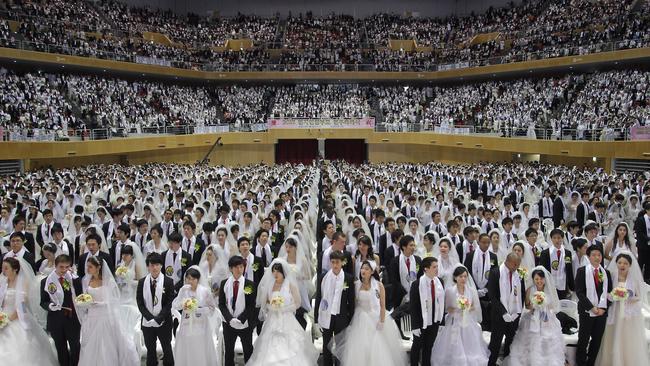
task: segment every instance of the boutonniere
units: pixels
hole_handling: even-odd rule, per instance
[[[245,285],[244,292],[247,296],[248,295],[252,294],[253,290],[252,286],[248,285],[246,287]]]
[[[70,287],[70,282],[66,279],[65,279],[62,285],[62,286],[65,291],[69,291],[71,286]]]
[[[182,266],[186,266],[188,261],[187,262],[187,258],[182,258],[181,260],[181,264]]]
[[[416,272],[419,272],[420,270],[420,265],[418,264],[416,264]]]
[[[167,276],[172,276],[174,271],[172,266],[167,266],[165,269],[165,274],[166,272]]]
[[[491,266],[496,266],[497,265],[495,260],[491,260],[490,262]]]
[[[572,263],[572,258],[570,257],[565,257],[565,264],[569,264]]]
[[[252,266],[253,271],[256,272],[259,270],[259,263],[254,263]]]
[[[197,252],[200,250],[200,246],[197,242],[194,247],[194,251]]]
[[[346,266],[348,263],[347,259],[343,259],[342,264],[342,266]]]
[[[347,290],[349,287],[347,283],[348,282],[344,282],[344,284],[342,288],[343,290]]]
[[[518,268],[517,271],[521,279],[525,279],[528,273],[527,269],[523,268]]]
[[[557,260],[553,260],[551,264],[552,269],[554,270],[558,270],[559,266],[559,261]]]
[[[605,275],[604,275],[603,271],[601,271],[599,270],[598,274],[598,278],[601,283],[605,280],[604,279]]]

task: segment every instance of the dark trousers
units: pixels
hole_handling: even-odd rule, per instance
[[[390,315],[394,320],[396,324],[400,334],[403,337],[405,337],[402,330],[401,325],[401,320],[405,315],[409,315],[409,313],[410,309],[408,301],[404,303],[395,307]]]
[[[643,276],[646,283],[650,283],[650,246],[640,244],[642,245],[637,245],[638,253],[638,262],[643,272]]]
[[[570,292],[567,287],[567,289],[565,290],[557,290],[558,297],[560,300],[567,299],[570,297]]]
[[[578,340],[576,352],[576,366],[593,366],[595,362],[601,343],[603,334],[605,330],[607,318],[607,314],[597,317],[590,317],[588,313],[581,312],[579,316],[579,325]]]
[[[148,366],[157,366],[158,364],[156,345],[156,341],[159,340],[161,344],[163,352],[163,365],[168,366],[174,366],[173,352],[171,344],[172,336],[172,325],[169,321],[165,321],[161,327],[141,327],[143,334],[145,345],[147,349],[146,364]]]
[[[491,303],[489,298],[486,294],[486,296],[479,298],[480,306],[481,306],[482,318],[481,327],[483,331],[491,331]]]
[[[508,356],[510,352],[510,346],[517,330],[520,317],[518,317],[514,322],[506,322],[498,315],[493,317],[492,322],[492,331],[489,346],[490,354],[488,366],[496,366],[496,362],[498,358],[503,338],[505,335],[504,354],[504,358]]]
[[[239,336],[242,344],[245,362],[247,362],[251,356],[253,352],[252,336],[254,327],[250,327],[240,330],[232,328],[229,324],[223,322],[223,331],[225,352],[224,361],[224,366],[234,366],[234,351],[236,340]]]
[[[79,323],[68,318],[64,318],[62,322],[55,325],[56,326],[49,327],[50,334],[54,341],[57,353],[58,361],[61,366],[77,366],[79,360],[80,346],[80,325]]]
[[[422,366],[431,366],[431,351],[439,329],[439,324],[433,324],[425,329],[421,329],[421,333],[420,336],[414,336],[413,339],[410,355],[410,366],[418,366],[420,358]]]
[[[305,318],[306,310],[301,307],[296,310],[295,317],[303,329],[306,329],[307,323],[307,322]]]
[[[323,357],[323,361],[322,366],[334,366],[334,358],[332,354],[330,345],[332,338],[339,334],[347,327],[348,323],[347,321],[344,321],[341,315],[332,315],[330,321],[330,329],[322,329],[323,341],[323,349],[322,353]],[[340,364],[337,360],[336,365]]]

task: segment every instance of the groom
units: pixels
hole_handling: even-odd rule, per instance
[[[576,356],[576,366],[593,366],[600,347],[607,320],[607,309],[611,302],[606,297],[612,290],[612,280],[609,272],[601,266],[603,254],[601,246],[593,245],[586,250],[589,261],[587,265],[578,269],[576,274],[575,283],[576,294],[578,298],[579,328]]]
[[[324,276],[317,289],[315,304],[315,320],[322,329],[323,339],[323,366],[334,366],[333,356],[328,346],[333,336],[338,334],[347,328],[354,314],[355,300],[355,283],[352,275],[345,273],[342,269],[345,257],[342,251],[335,251],[330,254],[330,262],[331,268]]]
[[[439,327],[443,319],[444,312],[445,290],[442,282],[438,277],[438,262],[436,258],[432,257],[427,257],[422,260],[422,266],[424,273],[420,278],[411,284],[409,309],[411,316],[411,321],[413,332],[413,339],[410,357],[410,362],[411,366],[418,366],[421,355],[422,362],[422,366],[431,366],[431,351],[434,343],[437,336]]]
[[[55,269],[49,276],[41,281],[41,291],[40,306],[47,311],[47,330],[53,338],[57,352],[58,359],[60,366],[74,366],[78,364],[80,348],[80,324],[76,314],[73,302],[76,294],[82,294],[82,287],[80,278],[73,278],[70,272],[72,261],[68,255],[62,254],[55,258]]]
[[[488,366],[495,366],[499,353],[504,335],[505,336],[504,353],[504,358],[508,356],[510,352],[510,346],[517,330],[520,316],[524,303],[525,285],[524,280],[517,271],[521,262],[521,258],[516,253],[510,253],[506,258],[505,262],[498,267],[493,267],[490,271],[488,278],[488,295],[490,299],[491,307],[490,311],[492,331],[489,346],[490,354]]]
[[[254,282],[246,279],[243,275],[244,271],[245,263],[243,258],[239,256],[234,256],[229,259],[228,265],[232,274],[228,279],[222,281],[221,285],[222,293],[219,297],[219,309],[223,317],[223,330],[225,354],[224,361],[224,366],[234,366],[234,351],[236,339],[239,338],[242,344],[245,362],[251,357],[253,350],[252,336],[258,317],[256,306],[256,286]]]
[[[142,317],[141,327],[147,352],[146,365],[151,366],[158,365],[156,346],[156,341],[159,340],[161,344],[163,352],[163,365],[170,366],[174,365],[173,353],[171,345],[173,324],[172,320],[171,311],[172,303],[174,299],[174,287],[173,280],[162,273],[163,257],[157,253],[152,253],[147,256],[146,262],[149,273],[145,278],[139,280],[136,293],[137,304]]]

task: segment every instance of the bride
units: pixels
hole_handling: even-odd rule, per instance
[[[39,292],[31,266],[21,258],[6,258],[2,263],[2,275],[0,275],[0,311],[8,316],[9,322],[4,328],[0,328],[0,358],[3,364],[10,365],[59,365],[46,334],[38,324],[33,314],[36,306],[38,306]]]
[[[105,260],[100,263],[96,257],[90,257],[87,261],[87,267],[86,274],[82,280],[83,292],[93,297],[90,304],[75,304],[80,309],[78,314],[81,325],[81,347],[79,365],[84,366],[118,365],[131,366],[140,366],[140,360],[132,337],[127,336],[128,332],[124,331],[118,317],[119,301],[120,295],[118,287]]]
[[[342,365],[360,365],[364,364],[376,366],[402,366],[407,365],[407,358],[403,348],[399,331],[395,322],[391,320],[385,322],[386,315],[385,300],[385,291],[376,271],[376,263],[369,261],[365,261],[361,264],[360,275],[360,281],[355,282],[357,306],[352,320],[347,330],[336,338],[336,347],[335,352]]]
[[[561,366],[565,364],[564,350],[565,346],[560,323],[556,316],[559,309],[559,300],[550,273],[541,265],[532,270],[532,285],[527,289],[525,302],[527,311],[522,315],[517,332],[511,347],[510,356],[504,360],[504,365],[513,366],[526,366],[530,365],[541,366]],[[534,299],[536,292],[544,292],[543,304],[536,305]]]
[[[609,265],[612,280],[616,287],[627,289],[628,293],[628,299],[621,301],[614,301],[608,311],[608,317],[600,351],[596,360],[596,365],[605,366],[650,365],[647,350],[644,325],[644,318],[641,311],[644,302],[643,277],[637,261],[633,253],[626,250],[621,250]],[[607,299],[613,300],[611,293]]]
[[[487,364],[489,355],[487,344],[483,339],[480,324],[482,317],[478,294],[475,285],[466,268],[458,263],[452,272],[454,284],[447,287],[445,291],[445,306],[447,313],[445,320],[445,326],[441,328],[433,346],[431,364],[439,366],[482,366]],[[464,310],[459,307],[461,300],[467,304]]]
[[[319,354],[313,345],[311,340],[299,324],[294,315],[297,308],[301,306],[301,299],[296,279],[287,262],[281,258],[276,258],[266,270],[258,288],[257,299],[257,306],[261,308],[260,317],[266,316],[260,336],[255,340],[254,351],[246,366],[301,366],[316,365]]]
[[[216,301],[207,285],[207,278],[201,272],[198,266],[194,265],[186,271],[183,285],[172,304],[172,313],[176,319],[181,319],[176,338],[174,357],[176,365],[218,365],[217,354],[212,335],[216,325],[221,322],[215,314]],[[197,310],[187,309],[185,302],[190,299],[196,299]]]

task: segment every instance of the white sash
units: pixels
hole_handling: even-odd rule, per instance
[[[417,278],[417,273],[415,256],[411,255],[409,258],[410,262],[409,268],[407,268],[406,263],[406,258],[403,254],[399,254],[399,265],[400,283],[407,293],[406,298],[408,298],[408,294],[410,290],[410,286]]]
[[[513,315],[520,314],[522,310],[522,302],[523,290],[521,284],[521,279],[519,275],[516,271],[512,273],[512,287],[510,284],[510,272],[505,263],[500,265],[500,277],[499,281],[500,293],[500,300],[507,312],[509,314]]]
[[[235,309],[232,308],[233,290],[234,277],[230,276],[226,282],[224,286],[224,290],[226,297],[226,305],[228,310],[234,318],[238,317],[244,312],[245,308],[245,299],[244,295],[245,279],[243,276],[239,278],[239,285],[235,307]]]
[[[340,311],[340,305],[344,283],[345,275],[342,270],[337,277],[330,269],[323,279],[321,288],[323,296],[319,308],[319,325],[325,329],[329,329],[332,315],[338,315]]]
[[[164,288],[164,275],[160,274],[156,280],[156,290],[155,297],[156,298],[152,299],[150,287],[152,278],[150,274],[145,277],[142,292],[143,290],[143,297],[146,307],[154,317],[160,313],[162,309],[162,296]],[[158,324],[154,319],[148,320],[143,318],[142,322],[142,326],[147,327],[159,327],[163,324]]]
[[[490,270],[490,254],[489,250],[484,253],[479,250],[474,251],[472,266],[472,273],[473,273],[477,289],[482,289],[486,287],[488,282],[488,274]],[[485,261],[483,261],[483,255],[485,255]]]
[[[602,285],[603,290],[600,297],[598,297],[596,289],[595,282],[593,275],[594,268],[589,262],[585,267],[585,277],[586,293],[587,297],[594,307],[600,308],[607,309],[608,279],[605,270],[600,266],[598,267],[599,273],[603,273],[603,281]],[[591,317],[597,317],[594,313],[589,310],[587,310]]]
[[[422,329],[426,329],[429,324],[429,311],[432,302],[435,302],[435,313],[433,314],[431,319],[432,323],[437,323],[441,322],[444,314],[444,299],[445,297],[444,288],[440,280],[436,277],[433,278],[436,295],[436,299],[431,299],[431,288],[430,286],[431,280],[427,275],[420,276],[419,289],[422,317],[423,322],[422,325]]]
[[[173,255],[174,252],[170,249],[166,253],[165,264],[165,268],[164,270],[166,275],[172,278],[175,284],[181,280],[182,274],[181,262],[182,258],[182,249],[179,249],[178,253],[174,262]]]

